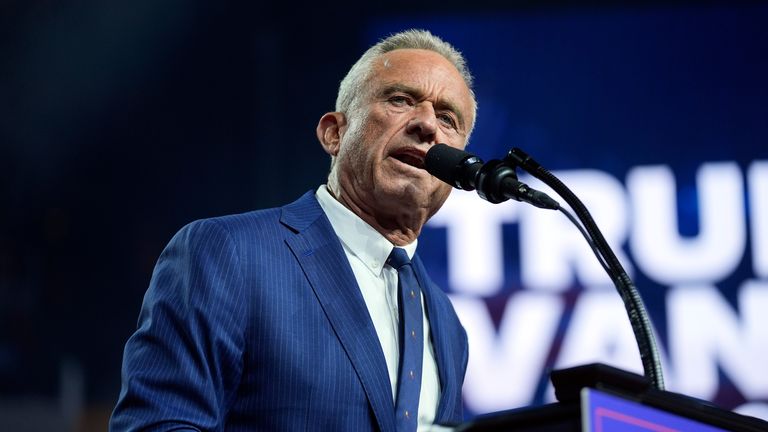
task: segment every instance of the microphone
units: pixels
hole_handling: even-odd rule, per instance
[[[425,169],[432,175],[456,188],[470,191],[476,189],[480,197],[494,204],[503,202],[511,198],[515,200],[528,203],[540,208],[556,210],[560,207],[559,203],[544,193],[531,188],[518,180],[514,169],[501,160],[491,160],[486,163],[476,156],[470,153],[456,149],[445,144],[435,144],[427,153],[425,159]]]

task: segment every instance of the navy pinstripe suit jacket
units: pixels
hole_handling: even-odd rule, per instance
[[[192,222],[176,234],[159,258],[140,313],[138,329],[126,343],[122,373],[122,390],[110,424],[110,430],[214,430],[243,431],[272,430],[395,431],[395,412],[384,355],[360,291],[340,242],[311,191],[285,207]],[[442,423],[462,421],[461,389],[468,355],[466,335],[446,295],[430,281],[418,256],[413,263],[423,286],[442,392],[435,422]]]

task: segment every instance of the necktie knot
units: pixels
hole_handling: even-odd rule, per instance
[[[411,263],[406,251],[402,248],[395,247],[390,254],[386,262],[389,265],[395,269],[398,270],[403,266]]]

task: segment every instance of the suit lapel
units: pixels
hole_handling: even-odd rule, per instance
[[[440,289],[432,284],[418,255],[413,259],[415,272],[420,284],[424,289],[426,312],[436,361],[441,387],[441,393],[435,418],[436,424],[450,420],[451,411],[457,402],[456,397],[461,394],[461,388],[456,389],[459,378],[456,374],[457,366],[452,355],[452,342],[449,335],[445,333],[445,328],[441,317],[445,316],[444,306],[439,301],[437,296],[443,294],[433,292]]]
[[[298,261],[362,384],[381,431],[394,431],[394,406],[391,396],[392,392],[385,360],[376,332],[359,288],[339,240],[316,200],[313,192],[309,192],[297,201],[284,207],[281,221],[295,232],[294,236],[287,237],[286,242]]]

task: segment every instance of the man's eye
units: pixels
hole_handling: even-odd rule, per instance
[[[405,96],[400,95],[398,96],[393,96],[389,98],[389,102],[397,106],[404,106],[409,104],[409,98]]]
[[[456,123],[454,119],[451,115],[447,114],[438,114],[438,119],[445,124],[453,128],[457,127],[456,126]]]

